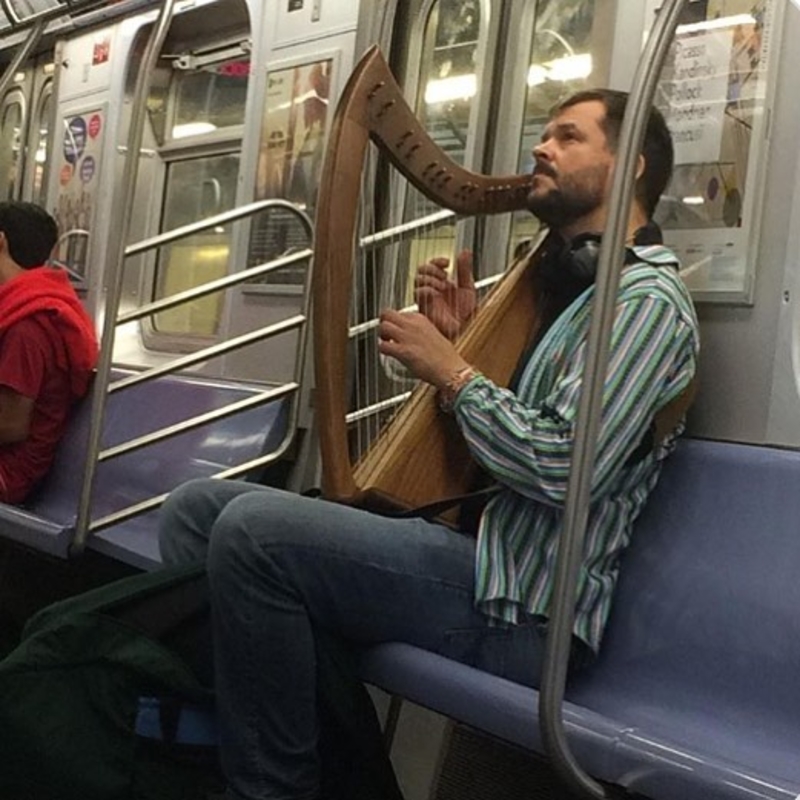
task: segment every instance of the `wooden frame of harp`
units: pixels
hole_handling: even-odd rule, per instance
[[[475,468],[453,419],[439,412],[432,387],[420,384],[357,463],[351,463],[347,426],[349,312],[361,175],[370,139],[406,179],[432,201],[459,214],[472,215],[508,212],[525,208],[530,176],[491,177],[473,173],[456,164],[432,141],[410,109],[377,46],[367,51],[348,81],[335,114],[326,152],[317,205],[313,296],[314,349],[316,381],[315,403],[323,469],[323,493],[328,499],[371,507],[415,507],[468,492]],[[464,359],[501,385],[507,383],[528,340],[535,316],[531,281],[525,281],[528,259],[513,266],[488,296],[456,344]]]

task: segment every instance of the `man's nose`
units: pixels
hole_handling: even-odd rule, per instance
[[[541,142],[533,147],[532,152],[533,157],[536,162],[543,161],[549,162],[552,158],[552,156],[546,142]]]

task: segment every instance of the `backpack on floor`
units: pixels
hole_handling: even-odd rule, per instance
[[[213,736],[207,736],[192,721],[213,719],[213,703],[207,585],[205,571],[198,566],[133,576],[44,608],[28,622],[20,644],[0,664],[0,796],[1,800],[198,800],[222,786]]]
[[[213,703],[212,653],[207,580],[203,566],[190,566],[133,576],[44,608],[27,623],[21,643],[0,664],[0,800],[202,800],[223,790]],[[320,749],[323,794],[331,800],[403,800],[382,740],[380,726],[368,693],[358,678],[353,654],[345,644],[316,630]]]

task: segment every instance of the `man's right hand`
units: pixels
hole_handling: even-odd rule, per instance
[[[477,306],[477,297],[473,274],[472,253],[464,249],[456,259],[456,281],[451,281],[446,271],[450,260],[446,258],[435,258],[418,268],[415,284],[415,300],[419,309],[437,328],[446,337],[451,340],[455,339],[466,323],[473,315]]]

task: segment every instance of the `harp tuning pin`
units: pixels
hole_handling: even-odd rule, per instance
[[[429,172],[433,172],[438,167],[438,162],[435,161],[428,164],[422,172],[422,176],[425,177],[427,176]]]
[[[402,147],[408,139],[410,137],[413,135],[413,132],[409,130],[404,133],[400,138],[397,143],[396,148],[398,149]]]
[[[390,100],[383,104],[383,105],[377,113],[377,119],[383,117],[391,108],[395,104],[395,100]]]
[[[409,150],[406,155],[406,159],[411,159],[415,152],[420,148],[420,144],[416,142]]]
[[[381,81],[376,83],[368,94],[368,100],[372,100],[377,94],[385,85],[385,81]]]

